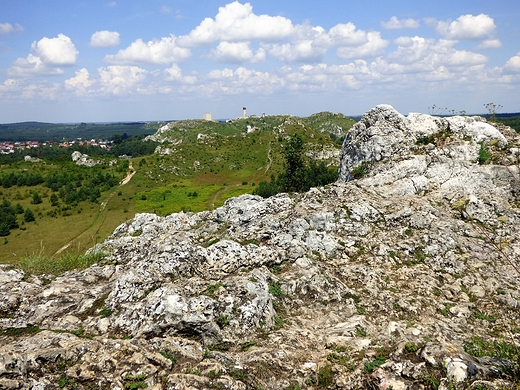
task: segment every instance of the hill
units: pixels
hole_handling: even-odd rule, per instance
[[[289,117],[250,118],[226,123],[198,120],[171,122],[162,126],[144,141],[130,138],[112,147],[118,153],[109,155],[106,150],[93,148],[79,149],[93,160],[102,162],[94,167],[78,166],[71,161],[71,153],[78,148],[51,148],[27,149],[22,152],[40,160],[23,160],[23,155],[18,155],[20,161],[2,165],[0,186],[8,175],[13,175],[0,190],[0,195],[8,200],[14,208],[18,203],[21,210],[31,209],[35,214],[35,221],[25,222],[22,213],[16,215],[18,228],[13,227],[0,246],[0,257],[6,262],[18,264],[26,257],[57,256],[67,251],[78,254],[104,239],[121,223],[130,218],[137,212],[153,212],[163,216],[176,212],[211,210],[222,205],[229,197],[252,192],[260,182],[282,171],[282,151],[284,143],[293,134],[300,133],[306,142],[305,152],[309,158],[324,161],[336,172],[339,165],[340,145],[332,140],[327,130],[333,126],[337,130],[352,124],[339,116],[340,125],[334,125],[335,115],[321,114],[322,120],[312,120],[313,126],[319,127],[323,133],[309,125],[305,118]],[[87,200],[72,201],[64,196],[53,203],[51,197],[65,192],[69,181],[77,192],[99,173],[114,175],[119,183],[129,170],[135,173],[126,185],[101,188],[101,195],[94,202]],[[47,178],[60,172],[69,172],[69,179],[58,188],[50,188],[46,183]],[[159,145],[155,154],[117,158],[121,154],[133,154],[149,148],[139,146]],[[24,184],[24,180],[17,178],[26,175],[40,177],[41,181],[30,186]],[[32,203],[35,191],[42,199],[42,203]]]
[[[513,130],[470,117],[439,118],[421,114],[403,116],[387,104],[372,108],[348,133],[342,148],[339,182],[301,194],[280,194],[267,199],[247,194],[227,200],[222,207],[196,213],[184,212],[161,216],[145,212],[120,225],[109,238],[85,254],[97,263],[86,269],[68,272],[60,276],[33,275],[6,266],[0,267],[0,353],[0,386],[27,389],[33,387],[194,389],[515,389],[520,384],[519,299],[520,214],[517,201],[520,193],[520,138]]]

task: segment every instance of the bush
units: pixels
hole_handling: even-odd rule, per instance
[[[307,164],[304,159],[304,141],[300,134],[294,134],[286,144],[283,153],[285,161],[285,170],[275,179],[273,175],[270,182],[262,181],[253,193],[266,198],[281,192],[303,192],[307,191],[312,187],[322,186],[333,182],[337,180],[337,172],[329,170],[324,162],[317,163],[312,160]]]
[[[35,216],[31,209],[29,208],[27,208],[24,213],[24,221],[26,222],[30,222],[35,221]]]

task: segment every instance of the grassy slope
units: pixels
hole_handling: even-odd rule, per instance
[[[317,132],[314,128],[323,128],[323,120],[330,124],[331,118],[326,114],[322,120],[312,120],[312,128],[299,118],[277,117],[253,118],[226,124],[197,121],[177,122],[168,136],[177,141],[176,145],[165,143],[162,147],[171,149],[171,154],[162,156],[157,154],[132,159],[132,165],[137,172],[128,184],[103,192],[100,203],[109,199],[103,211],[100,204],[82,202],[66,216],[50,217],[46,213],[53,209],[49,200],[51,190],[43,186],[2,189],[2,194],[14,205],[19,202],[24,208],[30,207],[36,213],[36,221],[22,224],[23,216],[17,216],[22,229],[11,230],[11,235],[0,241],[0,262],[17,264],[25,256],[43,255],[49,257],[58,256],[57,252],[68,246],[62,253],[80,253],[107,238],[119,224],[133,217],[136,212],[152,212],[163,215],[181,211],[200,211],[219,207],[230,197],[252,192],[257,184],[282,170],[283,160],[281,152],[283,141],[296,132],[302,134],[308,148],[336,147],[326,133]],[[45,175],[54,170],[63,168],[44,163],[30,163],[22,162],[14,168],[40,172]],[[44,197],[41,205],[31,205],[31,194],[35,189]],[[253,132],[247,133],[248,125],[256,128]],[[197,140],[199,134],[206,134],[206,138]]]

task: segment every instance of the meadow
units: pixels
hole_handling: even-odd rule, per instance
[[[222,205],[226,199],[246,193],[252,193],[259,183],[279,174],[283,168],[282,150],[287,139],[293,134],[300,134],[305,142],[307,152],[311,154],[321,150],[339,150],[338,136],[326,129],[338,129],[338,121],[343,127],[350,127],[354,122],[336,114],[321,114],[309,118],[308,122],[294,117],[250,118],[229,123],[193,121],[175,123],[156,153],[119,160],[105,154],[90,156],[104,163],[94,167],[76,166],[68,157],[34,162],[19,160],[1,165],[0,179],[10,174],[40,175],[44,179],[65,172],[74,177],[73,184],[49,187],[49,180],[32,186],[14,185],[8,188],[0,187],[0,197],[24,210],[30,208],[36,220],[27,222],[22,214],[16,215],[18,227],[11,229],[8,235],[0,237],[0,262],[37,270],[28,265],[45,262],[54,263],[69,256],[84,260],[81,256],[89,248],[106,239],[118,225],[127,221],[140,212],[151,212],[163,216],[178,212],[195,212],[214,209]],[[99,186],[100,196],[96,199],[70,199],[68,192],[80,193],[81,187],[88,187],[98,176],[115,178]],[[118,185],[129,173],[136,171],[125,185]],[[337,161],[329,160],[330,170],[336,170]],[[38,193],[41,203],[34,203],[34,193]]]

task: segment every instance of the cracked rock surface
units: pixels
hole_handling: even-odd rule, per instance
[[[214,211],[168,215],[140,214],[118,227],[106,241],[90,250],[108,254],[102,262],[82,271],[71,271],[58,277],[29,275],[6,266],[0,266],[0,389],[117,389],[134,388],[167,389],[366,389],[486,388],[491,389],[512,388],[518,359],[494,355],[485,347],[499,342],[513,350],[520,347],[520,263],[520,184],[518,137],[510,128],[500,128],[475,117],[439,118],[421,114],[402,115],[386,104],[370,110],[350,131],[344,143],[338,183],[301,194],[282,194],[266,199],[250,195],[233,198]],[[482,162],[482,147],[492,156]]]

